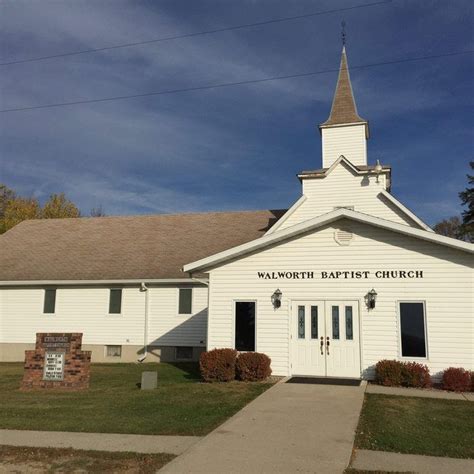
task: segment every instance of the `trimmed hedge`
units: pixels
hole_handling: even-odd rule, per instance
[[[207,382],[225,382],[234,380],[236,373],[236,364],[237,352],[233,349],[214,349],[214,350],[203,352],[200,357],[199,363],[201,376]]]
[[[376,382],[379,384],[386,386],[400,386],[422,388],[430,387],[432,384],[430,373],[428,367],[425,365],[414,362],[404,362],[393,360],[382,360],[377,363],[375,368]]]
[[[270,365],[272,360],[265,354],[254,352],[240,353],[237,359],[236,366],[236,374],[238,378],[243,381],[259,381],[264,380],[270,376],[272,372]]]
[[[443,371],[442,376],[442,388],[445,390],[460,392],[467,392],[472,390],[472,376],[470,372],[462,368],[451,367]]]

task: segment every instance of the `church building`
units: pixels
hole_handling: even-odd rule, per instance
[[[360,378],[372,378],[375,364],[382,359],[416,361],[428,365],[433,376],[450,366],[474,370],[473,244],[438,235],[391,194],[391,167],[368,160],[369,123],[358,113],[351,84],[345,49],[343,49],[338,79],[329,118],[319,126],[322,143],[322,167],[298,173],[302,196],[287,210],[279,210],[43,220],[24,221],[0,237],[0,361],[23,361],[25,350],[34,348],[36,332],[83,332],[83,350],[92,350],[92,362],[133,362],[197,360],[201,351],[220,348],[263,352],[271,358],[273,374]]]

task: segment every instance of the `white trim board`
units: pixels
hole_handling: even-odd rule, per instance
[[[283,223],[307,200],[307,198],[305,195],[302,195],[285,213],[265,234],[266,235],[272,234],[273,233],[280,228]]]
[[[417,229],[412,227],[347,209],[339,209],[314,218],[257,239],[211,256],[188,264],[183,267],[183,271],[189,273],[208,268],[218,265],[230,259],[242,256],[251,252],[291,238],[301,234],[331,223],[340,219],[345,218],[392,231],[413,237],[453,248],[470,253],[474,253],[474,244],[443,236],[425,230]]]
[[[139,285],[143,283],[148,284],[161,284],[168,285],[181,284],[208,285],[208,279],[199,279],[185,277],[187,278],[175,279],[140,279],[92,280],[39,280],[11,281],[0,281],[0,287],[5,286],[71,286],[69,285],[77,286],[86,285],[84,286],[95,285],[103,286],[118,285]]]
[[[385,190],[383,190],[379,193],[383,196],[405,214],[422,228],[427,231],[434,232],[433,229],[424,222],[419,218],[411,211],[391,194]]]

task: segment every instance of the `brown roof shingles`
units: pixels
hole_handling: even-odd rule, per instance
[[[323,126],[337,125],[341,124],[366,122],[367,121],[358,115],[352,89],[348,67],[346,52],[344,46],[342,53],[339,74],[330,115],[327,121],[320,125]]]
[[[181,270],[183,265],[255,239],[260,237],[284,214],[283,210],[260,211],[228,212],[120,217],[34,220],[24,221],[0,237],[0,281],[29,281],[157,279],[187,278]]]

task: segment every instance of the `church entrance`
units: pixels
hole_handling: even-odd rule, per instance
[[[357,301],[293,301],[292,306],[290,338],[291,336],[291,375],[339,377],[360,378],[359,314]]]

